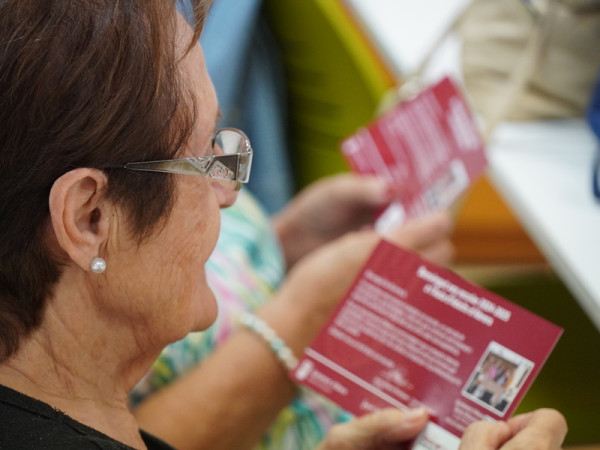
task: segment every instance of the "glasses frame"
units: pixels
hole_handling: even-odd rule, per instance
[[[227,127],[216,130],[211,141],[211,147],[214,151],[219,138],[226,132],[232,132],[238,135],[241,139],[238,146],[238,151],[228,153],[223,150],[212,155],[196,156],[166,160],[160,160],[128,163],[116,167],[137,171],[155,172],[205,176],[215,179],[235,183],[232,189],[239,190],[243,184],[249,182],[253,153],[250,142],[245,133],[238,129]],[[227,146],[227,141],[223,141],[221,147]]]

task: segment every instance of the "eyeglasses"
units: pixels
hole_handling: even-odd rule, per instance
[[[239,190],[242,184],[248,182],[250,173],[253,153],[248,137],[240,130],[233,128],[224,128],[217,131],[213,136],[211,145],[215,155],[199,156],[177,159],[127,163],[118,167],[131,170],[196,175],[201,175],[224,181],[229,188]]]

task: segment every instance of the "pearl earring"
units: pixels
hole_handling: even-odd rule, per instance
[[[90,269],[91,267],[92,272],[99,274],[103,273],[106,269],[106,262],[103,258],[99,257],[94,257],[96,258],[93,258],[90,264]]]

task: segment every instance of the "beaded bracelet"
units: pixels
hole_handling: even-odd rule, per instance
[[[291,350],[286,344],[267,323],[255,315],[248,312],[243,312],[237,316],[237,323],[258,335],[267,343],[276,357],[289,372],[297,366],[297,359]]]

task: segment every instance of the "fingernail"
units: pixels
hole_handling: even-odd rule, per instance
[[[422,418],[428,414],[427,409],[424,407],[417,407],[419,408],[410,409],[405,411],[404,414],[404,420],[408,422],[414,422],[422,420]]]

